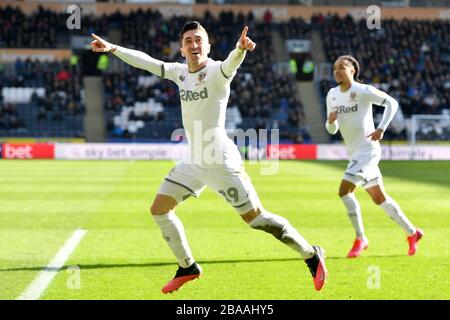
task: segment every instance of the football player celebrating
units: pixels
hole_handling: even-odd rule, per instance
[[[190,151],[190,158],[182,161],[172,169],[161,184],[150,210],[154,219],[159,226],[163,236],[178,261],[179,266],[174,278],[163,287],[162,292],[167,293],[177,290],[185,283],[199,277],[202,271],[199,265],[195,261],[188,243],[182,223],[174,211],[179,204],[191,196],[198,197],[207,185],[219,194],[240,214],[242,219],[253,228],[267,232],[299,253],[310,269],[316,290],[321,290],[326,280],[327,272],[324,260],[324,251],[318,246],[311,246],[286,219],[268,211],[263,207],[249,177],[245,172],[240,154],[236,145],[226,134],[225,125],[225,113],[230,93],[230,84],[248,51],[254,51],[256,44],[247,36],[248,26],[244,27],[236,46],[224,61],[215,61],[207,57],[211,48],[207,31],[196,20],[185,24],[180,33],[180,50],[187,63],[168,63],[153,58],[142,52],[121,47],[110,43],[93,34],[92,50],[96,52],[110,52],[132,66],[146,70],[162,78],[171,80],[179,86],[182,111],[182,122],[185,130]]]
[[[352,55],[345,55],[338,58],[334,65],[334,76],[338,86],[330,89],[326,97],[327,115],[326,128],[330,134],[336,134],[339,129],[346,145],[350,159],[339,188],[339,196],[347,209],[348,215],[356,232],[356,239],[353,246],[347,256],[349,258],[357,257],[370,245],[365,235],[360,206],[354,192],[357,186],[363,186],[374,202],[382,208],[394,222],[398,224],[406,233],[409,246],[408,255],[413,256],[417,249],[418,241],[423,237],[423,231],[417,228],[409,221],[396,201],[389,196],[384,189],[381,172],[378,166],[381,156],[380,140],[398,108],[398,103],[394,98],[370,85],[360,83],[358,77],[360,70],[358,61]],[[372,104],[383,106],[385,110],[381,122],[375,130],[372,113]]]

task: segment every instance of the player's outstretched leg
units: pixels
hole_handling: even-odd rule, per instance
[[[356,238],[352,247],[347,256],[349,258],[354,258],[359,256],[362,252],[368,248],[369,243],[367,237],[365,236],[363,223],[362,218],[361,209],[358,201],[353,192],[341,196],[341,200],[342,200],[347,210],[348,215],[356,232]]]
[[[411,256],[415,254],[418,245],[418,241],[422,238],[424,234],[422,230],[415,227],[404,213],[401,208],[399,204],[387,194],[385,193],[383,185],[381,184],[367,189],[367,191],[371,196],[374,202],[380,206],[396,224],[400,226],[404,230],[407,235],[407,239],[409,246],[408,255]]]
[[[173,211],[163,215],[153,215],[154,218],[161,230],[163,236],[178,261],[179,267],[175,276],[162,290],[163,293],[168,293],[177,290],[187,282],[200,277],[201,271],[200,267],[195,262],[186,237],[183,225]]]
[[[324,250],[317,246],[311,246],[290,223],[286,219],[282,217],[264,210],[262,210],[250,223],[251,228],[262,230],[271,234],[276,238],[296,251],[300,253],[311,271],[316,290],[320,291],[326,282],[327,274],[327,270],[325,264]]]
[[[343,178],[339,187],[339,196],[343,203],[346,208],[348,216],[355,230],[356,234],[356,238],[351,249],[347,255],[348,258],[355,258],[361,255],[362,252],[367,249],[369,243],[367,238],[365,235],[360,204],[357,199],[354,192],[356,188],[355,184]]]
[[[158,193],[151,208],[152,216],[160,228],[163,237],[176,258],[179,266],[178,270],[175,276],[162,290],[163,293],[168,293],[177,290],[187,282],[200,277],[201,271],[200,267],[196,264],[186,237],[185,231],[182,223],[173,210],[176,207],[177,203],[175,199],[171,197],[159,194]]]
[[[194,262],[192,265],[186,268],[179,267],[174,278],[170,281],[162,288],[161,292],[165,294],[170,293],[177,290],[183,286],[187,282],[191,281],[195,279],[200,278],[202,271],[200,265]]]
[[[409,220],[403,212],[401,208],[396,201],[391,198],[387,196],[385,201],[379,205],[383,208],[393,221],[397,223],[407,234],[407,239],[409,246],[408,255],[410,256],[414,255],[417,249],[418,245],[418,241],[422,238],[424,234],[422,230],[415,227]]]

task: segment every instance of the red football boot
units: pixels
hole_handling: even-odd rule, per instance
[[[163,287],[161,291],[165,294],[170,293],[177,290],[182,287],[185,283],[200,277],[202,273],[202,270],[198,264],[194,262],[194,264],[187,268],[179,267],[174,278],[170,281]]]
[[[415,233],[411,236],[407,237],[407,240],[409,244],[409,248],[408,255],[410,256],[414,255],[417,249],[418,245],[418,241],[422,238],[424,234],[422,230],[417,228]]]
[[[328,273],[327,269],[325,265],[325,260],[324,251],[321,247],[317,246],[312,246],[315,252],[314,256],[310,258],[305,260],[305,262],[308,266],[313,277],[314,284],[317,291],[320,291],[326,282],[327,277]]]
[[[369,242],[368,242],[367,238],[362,238],[364,239],[357,238],[354,243],[352,248],[349,253],[348,252],[347,258],[354,258],[359,256],[362,252],[368,248],[368,246]]]

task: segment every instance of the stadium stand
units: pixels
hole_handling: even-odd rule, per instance
[[[283,23],[277,22],[268,10],[260,21],[252,15],[223,10],[217,17],[206,11],[203,16],[197,18],[210,32],[212,47],[211,58],[223,60],[233,47],[243,24],[249,25],[251,34],[259,49],[249,54],[233,82],[228,113],[227,126],[230,130],[254,128],[280,129],[281,139],[292,142],[310,142],[311,138],[301,102],[295,92],[295,80],[288,74],[279,73],[272,40],[273,31],[277,31],[282,39],[296,38],[309,39],[312,30],[320,31],[328,62],[333,63],[335,58],[342,54],[352,53],[360,60],[363,70],[361,77],[364,82],[371,83],[394,96],[401,105],[404,125],[389,131],[387,138],[405,138],[411,114],[448,114],[450,98],[450,47],[448,39],[450,24],[448,20],[404,20],[383,19],[383,29],[370,30],[363,25],[366,21],[335,15],[314,15],[309,23],[301,18],[293,18]],[[35,60],[18,60],[12,65],[0,64],[0,136],[15,137],[84,137],[83,118],[85,114],[83,99],[83,58],[75,65],[67,62],[43,62]],[[68,30],[65,25],[67,15],[39,7],[34,13],[27,15],[18,7],[0,6],[0,48],[69,48],[72,35],[89,35],[92,31],[104,36],[119,31],[120,45],[144,51],[157,58],[167,61],[182,61],[177,49],[178,33],[187,18],[183,16],[163,17],[160,12],[149,9],[132,10],[127,13],[117,12],[95,16],[89,14],[83,17],[83,30]],[[161,81],[146,72],[137,70],[120,63],[121,68],[110,68],[103,72],[104,106],[108,139],[120,139],[124,141],[168,139],[173,130],[181,127],[180,106],[176,86],[169,81]],[[433,133],[442,139],[448,139],[449,130],[445,123]],[[334,82],[324,79],[319,86],[322,99]]]
[[[83,124],[84,106],[82,100],[83,92],[80,69],[78,65],[71,65],[69,61],[55,62],[44,62],[28,59],[24,61],[18,59],[11,70],[2,72],[0,76],[0,88],[1,92],[0,105],[0,136],[13,137],[23,137],[46,138],[50,137],[73,138],[83,138]]]
[[[70,44],[70,37],[74,35],[84,35],[88,32],[95,31],[99,33],[106,33],[108,30],[108,25],[114,23],[116,15],[98,17],[91,15],[87,15],[83,18],[83,22],[88,28],[79,30],[75,29],[71,30],[66,27],[67,15],[65,12],[56,12],[39,5],[36,11],[27,16],[19,7],[13,7],[8,5],[4,7],[0,7],[0,47],[15,48],[67,48]]]

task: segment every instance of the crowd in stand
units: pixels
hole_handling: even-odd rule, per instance
[[[18,113],[15,105],[13,104],[5,104],[1,102],[2,98],[0,96],[0,130],[2,129],[11,130],[9,129],[17,130],[25,127],[24,121],[18,116]]]
[[[69,29],[67,26],[69,15],[65,12],[56,12],[39,6],[37,10],[30,15],[26,15],[18,8],[14,8],[10,6],[0,7],[0,47],[19,48],[50,48],[67,47],[72,35],[84,35],[88,32],[106,33],[109,25],[115,22],[116,15],[95,17],[91,15],[83,15],[81,25],[82,29]]]
[[[51,62],[28,59],[24,60],[18,59],[14,64],[12,72],[0,72],[0,92],[4,88],[31,88],[36,89],[41,88],[46,94],[41,96],[34,92],[28,100],[18,104],[8,101],[8,96],[0,95],[0,129],[5,129],[10,134],[27,132],[28,127],[36,128],[36,124],[59,124],[61,128],[68,119],[78,119],[81,125],[85,110],[82,97],[82,76],[80,66],[70,64],[68,60]],[[82,128],[67,128],[70,136],[83,137]],[[58,135],[50,129],[44,126],[40,132],[43,135]]]
[[[283,39],[311,39],[312,25],[306,22],[303,18],[299,17],[297,18],[291,18],[288,22],[279,24],[279,30],[280,34]]]

